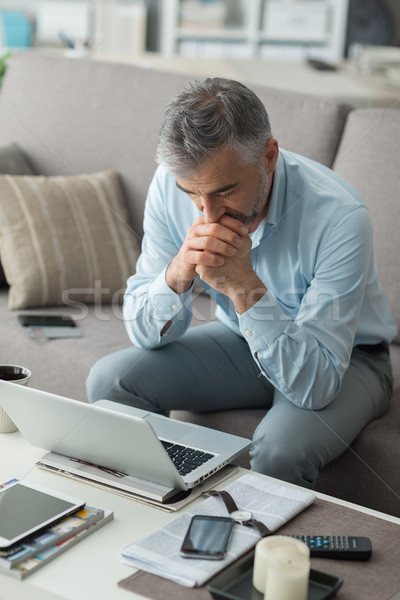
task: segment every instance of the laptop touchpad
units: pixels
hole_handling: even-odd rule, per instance
[[[158,437],[167,440],[171,439],[177,441],[194,431],[198,427],[195,425],[186,423],[163,417],[158,416],[155,414],[149,414],[144,419],[151,425]]]

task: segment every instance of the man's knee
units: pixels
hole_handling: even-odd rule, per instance
[[[250,450],[251,462],[250,460],[251,469],[255,471],[287,482],[296,484],[304,487],[313,488],[318,476],[318,469],[312,457],[308,455],[307,451],[302,445],[294,444],[286,439],[282,439],[278,436],[275,437],[265,434],[254,439]]]
[[[100,399],[107,398],[115,383],[115,374],[110,363],[112,363],[110,356],[104,356],[91,367],[86,382],[86,391],[89,403],[93,403]]]
[[[86,383],[87,396],[90,403],[105,399],[154,412],[162,412],[155,402],[158,397],[154,387],[154,376],[150,378],[149,371],[151,364],[149,360],[150,354],[146,351],[132,347],[106,356],[97,361],[90,370]],[[147,355],[147,361],[143,360],[143,355]]]

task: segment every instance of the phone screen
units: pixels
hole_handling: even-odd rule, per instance
[[[197,515],[192,518],[181,548],[181,554],[183,557],[213,559],[217,560],[223,558],[227,548],[234,522],[230,517],[220,517],[204,515]]]

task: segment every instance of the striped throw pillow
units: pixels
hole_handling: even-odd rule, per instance
[[[36,174],[28,159],[16,143],[11,143],[0,147],[0,174],[27,175],[34,175]],[[0,265],[0,285],[6,284],[6,281],[2,266]]]
[[[128,222],[128,217],[117,172],[110,170],[89,175],[45,177],[0,175],[0,255],[9,286],[9,308],[14,309],[67,304],[78,302],[89,304],[97,302],[108,303],[121,300],[128,276],[134,273],[139,251],[139,243]]]

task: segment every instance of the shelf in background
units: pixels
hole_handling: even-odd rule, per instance
[[[193,56],[213,56],[217,58],[240,54],[249,58],[255,58],[265,55],[274,55],[274,49],[282,52],[281,58],[302,58],[305,51],[311,56],[335,62],[343,59],[347,27],[349,0],[296,0],[291,2],[283,0],[216,0],[212,2],[205,0],[164,0],[162,7],[161,43],[162,53],[166,56],[177,54]],[[243,44],[243,49],[228,47],[239,42]],[[218,42],[219,46],[209,46],[208,41]]]

